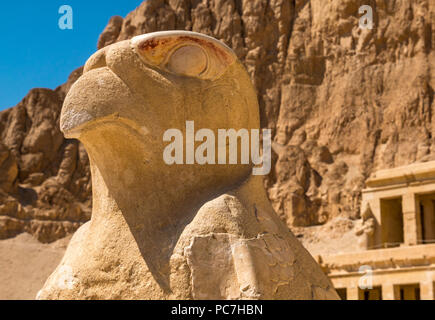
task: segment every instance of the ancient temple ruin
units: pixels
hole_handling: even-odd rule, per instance
[[[434,300],[435,296],[435,161],[384,170],[374,173],[366,182],[367,188],[362,191],[362,215],[363,225],[361,229],[362,236],[361,251],[330,256],[323,256],[319,259],[342,298],[352,300]]]

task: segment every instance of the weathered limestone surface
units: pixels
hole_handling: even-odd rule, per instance
[[[352,250],[352,244],[358,244],[353,228],[359,225],[361,194],[366,178],[375,170],[394,167],[434,159],[434,121],[433,102],[435,82],[434,71],[434,0],[428,0],[254,0],[147,0],[125,18],[113,17],[97,43],[99,48],[149,32],[177,29],[196,31],[213,36],[231,47],[248,71],[258,95],[262,126],[274,129],[274,168],[267,181],[267,189],[274,208],[287,225],[295,229],[306,247],[315,251]],[[78,75],[78,70],[66,84],[54,91],[35,89],[16,107],[0,113],[0,140],[16,159],[18,175],[14,182],[18,189],[11,189],[10,181],[0,196],[0,238],[6,238],[24,231],[32,232],[40,241],[50,242],[74,230],[89,218],[91,193],[89,165],[82,145],[63,139],[59,129],[59,112],[66,92]],[[374,30],[361,30],[358,26],[359,19],[358,8],[362,5],[372,5],[375,17]],[[7,176],[10,168],[9,164],[0,167],[0,177]],[[64,163],[62,173],[67,180],[57,179],[60,163]]]
[[[267,1],[233,0],[174,1],[152,0],[146,2],[125,18],[120,32],[110,33],[112,39],[124,40],[138,34],[166,29],[185,29],[207,34],[223,41],[233,49],[248,71],[258,93],[262,126],[274,129],[275,167],[267,182],[268,193],[275,209],[290,227],[304,227],[327,223],[340,224],[342,218],[349,220],[348,225],[353,228],[353,220],[359,218],[361,194],[366,178],[375,170],[394,167],[434,159],[433,134],[433,101],[435,82],[433,42],[435,37],[435,2],[428,0],[406,1],[361,0],[326,1],[322,0]],[[358,8],[363,5],[369,5],[374,9],[374,30],[360,30]],[[307,230],[297,229],[309,239]]]
[[[189,32],[168,32],[150,34],[117,43],[100,50],[88,60],[83,74],[68,93],[62,110],[61,127],[67,137],[81,139],[89,153],[93,184],[93,210],[91,220],[78,230],[71,241],[64,258],[38,295],[39,299],[338,299],[331,284],[314,260],[273,211],[263,186],[263,178],[251,176],[252,165],[166,165],[162,156],[166,145],[161,138],[166,130],[176,128],[186,134],[185,121],[192,120],[198,128],[209,128],[217,134],[218,129],[254,129],[260,126],[257,98],[247,73],[232,51],[222,43],[200,34]],[[64,286],[65,270],[69,270],[69,287]],[[200,52],[206,61],[199,60]],[[226,104],[220,104],[224,96]]]
[[[84,147],[76,141],[65,140],[59,128],[59,120],[61,107],[67,91],[72,84],[83,72],[79,69],[72,73],[68,82],[53,91],[48,89],[33,89],[16,107],[0,112],[0,239],[10,238],[24,232],[32,233],[40,242],[48,243],[64,237],[73,232],[90,218],[91,188],[88,158]]]

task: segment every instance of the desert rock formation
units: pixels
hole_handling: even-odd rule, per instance
[[[85,149],[78,142],[71,140],[65,140],[59,128],[59,120],[62,103],[69,88],[82,72],[80,68],[72,73],[68,82],[53,91],[48,89],[33,89],[16,107],[0,112],[0,171],[0,239],[12,237],[23,232],[32,233],[40,242],[47,243],[64,237],[74,231],[84,222],[90,218],[90,206],[91,188],[88,159]]]
[[[147,0],[125,18],[113,17],[98,41],[99,48],[140,34],[163,30],[181,29],[204,33],[223,41],[234,50],[248,71],[258,93],[261,113],[261,126],[274,129],[274,169],[265,183],[275,209],[289,226],[295,229],[307,246],[324,244],[320,238],[337,238],[336,245],[342,245],[341,235],[350,236],[360,214],[361,191],[365,180],[374,170],[434,159],[434,68],[435,6],[433,0],[346,0],[334,1],[312,0],[194,0]],[[1,166],[0,237],[5,238],[27,230],[43,241],[52,241],[75,229],[90,216],[90,183],[88,163],[82,146],[62,138],[58,128],[58,117],[65,93],[77,76],[73,75],[68,83],[54,91],[35,89],[16,107],[0,113],[0,138],[7,151],[0,151]],[[374,30],[361,30],[358,26],[359,18],[358,7],[369,4],[374,10]],[[15,162],[19,171],[15,180]]]

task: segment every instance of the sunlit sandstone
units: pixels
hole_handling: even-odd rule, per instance
[[[247,130],[259,129],[259,113],[256,95],[247,73],[232,51],[218,40],[199,34],[179,31],[148,34],[115,44],[98,51],[86,64],[83,76],[74,84],[64,103],[61,119],[61,129],[67,137],[81,140],[88,151],[91,163],[93,190],[93,218],[76,233],[59,267],[50,277],[38,295],[39,299],[334,299],[339,298],[330,282],[314,260],[276,215],[269,203],[260,178],[251,176],[253,164],[221,165],[193,165],[167,166],[162,155],[166,145],[161,137],[168,128],[176,128],[185,134],[185,121],[194,121],[199,128]]]

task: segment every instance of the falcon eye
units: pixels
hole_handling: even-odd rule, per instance
[[[166,68],[170,71],[179,74],[187,76],[197,76],[204,72],[207,69],[208,61],[207,55],[201,47],[193,45],[187,45],[179,48],[174,51],[170,56],[166,65]]]
[[[237,59],[233,51],[220,41],[210,37],[192,32],[180,31],[169,31],[165,32],[158,32],[135,37],[131,41],[131,46],[145,64],[158,68],[161,70],[184,76],[194,77],[204,80],[215,80],[221,77],[226,71]]]

